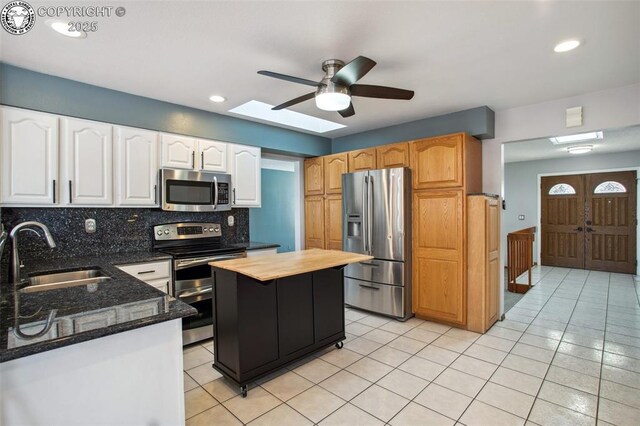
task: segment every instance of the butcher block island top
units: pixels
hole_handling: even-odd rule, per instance
[[[212,262],[208,265],[242,274],[260,281],[266,281],[300,274],[353,263],[371,260],[373,256],[335,250],[311,249],[307,250],[259,256]]]

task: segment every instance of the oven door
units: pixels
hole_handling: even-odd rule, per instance
[[[194,316],[183,318],[183,345],[213,337],[213,303],[212,298],[214,281],[211,268],[208,263],[214,261],[246,257],[246,252],[232,254],[188,259],[180,259],[174,260],[174,294],[176,298],[190,305],[198,310],[198,314]]]
[[[227,174],[223,174],[170,169],[160,169],[160,181],[162,210],[169,211],[227,211],[231,209],[230,196],[231,177]]]

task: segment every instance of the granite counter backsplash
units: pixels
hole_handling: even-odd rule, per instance
[[[223,244],[242,243],[249,243],[249,209],[235,209],[225,212],[192,213],[188,212],[169,212],[158,209],[128,208],[19,208],[3,207],[1,220],[9,229],[21,222],[29,220],[40,221],[48,227],[57,245],[56,249],[50,249],[44,240],[30,233],[24,233],[20,239],[20,258],[26,261],[62,258],[71,258],[75,256],[93,256],[106,254],[150,250],[152,243],[152,227],[159,224],[177,222],[203,222],[220,223],[222,230]],[[97,231],[91,235],[84,230],[85,219],[94,218],[97,222]],[[227,225],[228,215],[234,215],[235,224],[232,228]],[[7,248],[3,262],[6,266],[8,251]]]

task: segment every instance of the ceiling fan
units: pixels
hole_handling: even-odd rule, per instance
[[[325,75],[319,83],[311,80],[263,70],[257,72],[259,74],[309,86],[317,87],[315,91],[301,96],[276,106],[271,110],[280,110],[304,101],[314,98],[318,108],[328,111],[336,111],[343,117],[352,117],[355,113],[351,100],[351,96],[355,96],[375,98],[410,100],[414,95],[413,91],[383,86],[354,84],[364,76],[376,65],[375,61],[363,56],[359,56],[345,65],[343,61],[335,59],[326,60],[321,64]]]

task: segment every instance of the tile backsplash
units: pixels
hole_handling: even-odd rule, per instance
[[[157,209],[129,208],[21,208],[3,207],[1,211],[1,222],[9,229],[21,222],[29,220],[39,221],[48,227],[57,245],[55,249],[50,249],[44,240],[29,232],[22,233],[19,242],[19,248],[21,259],[65,258],[79,256],[87,256],[118,252],[127,252],[151,249],[152,241],[152,226],[159,224],[177,222],[203,222],[220,223],[222,230],[223,243],[249,242],[249,209],[235,209],[225,212],[194,213],[184,212],[168,212]],[[85,219],[95,219],[97,223],[97,231],[91,234],[85,232]],[[227,217],[233,214],[235,223],[233,227],[227,226]],[[3,261],[6,262],[9,251],[7,247]]]

